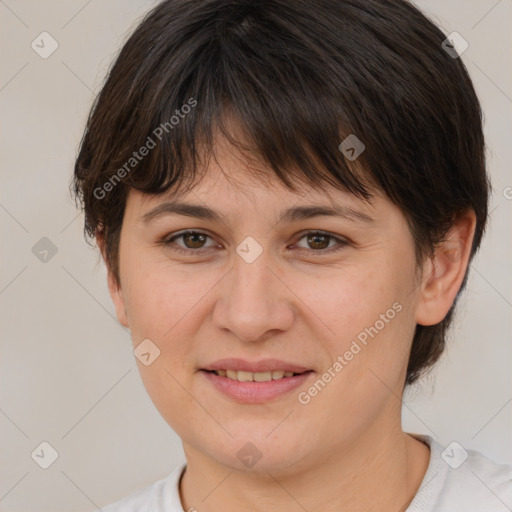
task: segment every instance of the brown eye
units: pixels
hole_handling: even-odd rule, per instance
[[[316,249],[322,250],[327,248],[329,244],[330,237],[326,235],[316,234],[312,235],[308,235],[307,238],[307,242],[310,246],[311,248]]]
[[[181,253],[194,254],[199,254],[208,251],[214,247],[214,245],[207,246],[205,244],[211,237],[205,233],[193,231],[186,231],[165,239],[162,242],[164,246]],[[177,243],[176,240],[181,240],[183,243]]]
[[[297,241],[296,245],[298,249],[307,251],[311,253],[317,253],[324,254],[337,251],[348,245],[348,242],[344,240],[329,234],[320,232],[310,232],[303,235],[298,241],[306,240],[306,246],[300,246]]]
[[[207,236],[201,233],[191,232],[193,233],[186,233],[181,236],[187,248],[194,249],[202,248],[206,240]]]

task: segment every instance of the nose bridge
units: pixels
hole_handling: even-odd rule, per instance
[[[228,329],[238,338],[245,341],[255,341],[263,337],[268,330],[287,330],[293,320],[293,313],[285,296],[285,288],[279,280],[270,269],[272,263],[267,253],[262,252],[255,256],[255,248],[251,241],[246,241],[248,245],[240,244],[235,257],[233,267],[226,282],[223,287],[222,296],[216,305],[214,319],[218,327]]]
[[[255,300],[262,301],[266,303],[268,298],[268,293],[273,286],[271,282],[275,278],[269,268],[270,261],[267,255],[260,255],[252,261],[251,259],[246,260],[238,254],[234,261],[232,290],[240,299],[247,298],[254,301]]]

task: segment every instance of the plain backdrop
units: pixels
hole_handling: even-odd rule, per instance
[[[98,92],[107,68],[131,29],[156,2],[148,0],[0,0],[1,46],[0,91],[2,180],[0,189],[1,257],[0,289],[1,347],[1,452],[0,511],[90,512],[161,478],[184,460],[180,440],[162,419],[143,389],[134,358],[128,332],[117,323],[107,290],[103,265],[98,263],[97,251],[87,246],[83,238],[83,216],[76,210],[68,189],[76,152],[94,95]],[[447,34],[457,30],[470,45],[462,57],[472,77],[484,109],[489,169],[494,189],[490,225],[482,249],[473,263],[468,287],[460,303],[447,350],[436,370],[406,393],[403,410],[404,430],[433,436],[445,445],[455,440],[463,446],[484,452],[496,461],[512,463],[511,294],[512,124],[511,29],[512,0],[437,0],[416,2]],[[44,440],[58,452],[58,458],[47,470],[40,467],[31,456]],[[44,60],[30,45],[43,32],[48,32],[58,45],[57,51]],[[46,38],[45,51],[51,50],[51,40]]]

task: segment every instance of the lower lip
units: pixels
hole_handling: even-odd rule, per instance
[[[201,370],[201,372],[213,385],[218,390],[225,395],[239,402],[253,404],[264,403],[288,393],[302,385],[314,372],[310,371],[295,376],[263,382],[243,382],[220,376],[216,374]]]

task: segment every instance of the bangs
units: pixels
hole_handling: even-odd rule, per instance
[[[301,183],[317,188],[329,186],[348,191],[364,199],[370,199],[369,186],[373,181],[363,152],[356,161],[350,161],[338,147],[347,136],[354,134],[368,144],[360,121],[364,91],[354,95],[360,86],[351,74],[340,71],[339,56],[332,56],[318,48],[294,27],[268,10],[263,21],[249,4],[224,12],[222,8],[212,9],[209,21],[204,25],[205,8],[202,4],[203,27],[198,28],[189,19],[188,34],[175,33],[171,23],[165,31],[171,34],[172,44],[165,38],[140,42],[145,33],[136,34],[137,48],[128,41],[117,60],[138,62],[122,78],[115,64],[95,110],[107,111],[101,106],[113,100],[120,104],[113,118],[92,118],[103,126],[102,133],[115,133],[115,139],[93,142],[113,151],[106,167],[102,167],[105,181],[124,168],[122,183],[144,193],[161,194],[172,189],[176,192],[190,188],[215,152],[216,138],[220,134],[249,160],[256,160],[269,170],[264,173],[251,168],[263,180],[271,172],[293,191]],[[142,60],[139,54],[142,48],[150,48],[148,58]],[[136,159],[132,153],[147,148],[146,156]],[[105,130],[105,124],[113,126],[111,130]]]

